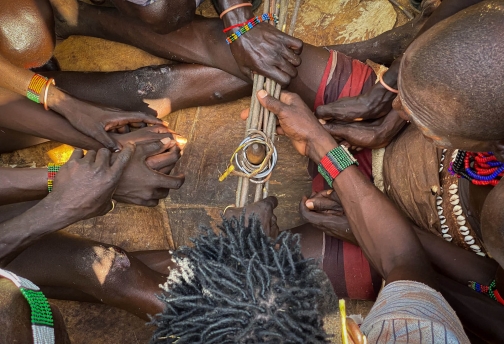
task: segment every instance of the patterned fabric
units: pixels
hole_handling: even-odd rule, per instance
[[[440,293],[422,283],[411,281],[396,281],[383,288],[373,307],[361,326],[361,330],[367,337],[369,344],[382,343],[413,343],[417,344],[430,343],[457,343],[466,344],[470,343],[456,314]]]
[[[352,299],[369,300],[375,300],[380,289],[382,280],[378,273],[371,267],[359,247],[328,235],[324,235],[324,247],[323,270],[328,275],[336,294],[341,298],[347,297]],[[333,102],[343,97],[352,97],[366,92],[376,81],[376,76],[371,68],[367,65],[336,51],[331,51],[316,97],[314,108],[324,104]],[[359,170],[371,179],[371,150],[364,150],[353,155],[359,162]],[[316,164],[309,162],[309,172],[313,178],[312,191],[317,192],[330,188],[323,178],[318,172]]]

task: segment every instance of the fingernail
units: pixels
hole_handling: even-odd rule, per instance
[[[259,98],[263,98],[267,96],[267,92],[264,90],[260,90],[257,94]]]
[[[323,125],[327,124],[325,123],[327,122],[323,119],[319,119],[319,122]]]
[[[163,125],[168,128],[169,126],[169,122],[165,121],[163,121]]]
[[[327,190],[327,193],[325,194],[329,195],[334,191],[332,190]]]
[[[358,122],[363,120],[363,118],[356,118],[353,120]]]
[[[311,201],[307,201],[305,204],[308,209],[314,209],[314,203]]]
[[[164,144],[162,145],[165,145],[172,141],[171,138],[167,137],[166,137],[162,139],[161,138],[161,142]]]

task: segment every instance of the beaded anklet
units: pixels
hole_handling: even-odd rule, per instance
[[[28,86],[26,97],[31,100],[39,104],[41,103],[41,95],[42,91],[48,80],[48,79],[43,76],[38,74],[34,74]]]
[[[358,165],[358,162],[348,150],[345,146],[338,146],[327,153],[321,160],[318,166],[318,172],[322,175],[331,188],[335,178],[343,171],[343,170],[352,165]]]
[[[0,269],[0,276],[4,277],[14,283],[18,287],[30,306],[31,312],[32,333],[34,344],[55,344],[54,325],[51,309],[47,299],[37,286],[30,281],[14,274],[11,272],[6,270]]]
[[[260,23],[266,21],[274,20],[275,23],[277,23],[278,19],[276,15],[271,13],[266,13],[264,14],[251,19],[242,26],[237,32],[232,34],[226,38],[226,40],[227,44],[231,44],[244,34],[249,31]]]
[[[496,288],[496,280],[493,280],[489,286],[486,286],[476,282],[472,281],[470,281],[468,286],[472,289],[482,294],[488,295],[491,299],[496,301],[503,305],[504,305],[504,300],[500,295],[497,289]]]
[[[59,170],[62,165],[62,164],[53,163],[49,163],[47,167],[48,169],[48,191],[49,193],[52,192],[53,187],[53,183],[57,172],[59,172]]]

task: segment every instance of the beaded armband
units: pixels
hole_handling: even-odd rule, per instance
[[[51,309],[46,297],[35,284],[28,280],[16,275],[9,271],[0,269],[0,276],[8,279],[16,285],[30,306],[31,312],[31,318],[33,342],[35,344],[54,344],[55,342],[53,317]]]
[[[345,146],[338,146],[327,153],[321,160],[318,166],[318,171],[324,178],[331,187],[335,178],[340,174],[343,170],[352,165],[358,165],[358,162],[348,150]]]
[[[62,165],[63,164],[49,163],[47,167],[48,169],[48,191],[49,193],[52,192],[53,187],[53,183],[57,172],[59,172],[59,170]]]
[[[246,22],[245,23],[237,32],[232,34],[226,38],[226,40],[227,44],[231,44],[244,34],[249,31],[260,23],[266,21],[273,20],[277,24],[278,20],[277,16],[271,13],[266,13],[259,16],[258,16]]]
[[[40,104],[41,102],[41,95],[42,91],[48,80],[48,79],[38,74],[34,74],[28,86],[26,97],[31,100],[35,102]]]

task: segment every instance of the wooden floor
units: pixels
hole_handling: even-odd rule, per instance
[[[237,179],[232,177],[219,184],[218,177],[225,169],[227,160],[243,137],[244,125],[239,119],[240,111],[248,106],[250,97],[229,104],[188,109],[171,114],[165,118],[177,132],[189,139],[184,155],[175,170],[186,174],[186,182],[181,189],[170,193],[169,197],[154,208],[120,205],[111,213],[103,217],[80,222],[69,227],[67,231],[99,241],[114,244],[129,250],[172,249],[188,242],[188,238],[196,234],[199,225],[213,225],[220,221],[220,211],[233,202]],[[355,41],[370,38],[405,21],[404,15],[397,12],[387,0],[304,0],[301,8],[295,35],[306,42],[317,45],[332,44]],[[146,343],[153,331],[141,320],[123,311],[103,305],[52,300],[63,313],[72,342],[77,344],[120,343]],[[105,71],[132,69],[147,65],[164,63],[164,60],[124,45],[91,38],[71,37],[57,48],[56,56],[64,70]],[[270,193],[278,197],[280,204],[276,212],[281,229],[291,228],[302,223],[297,210],[300,198],[309,192],[311,182],[306,171],[307,161],[296,153],[285,138],[279,138],[277,145],[279,156],[278,166],[272,176]],[[44,167],[49,161],[46,151],[55,147],[59,143],[47,143],[28,149],[1,156],[0,164],[7,165],[33,164]],[[370,309],[371,302],[350,302],[349,313],[365,313]],[[338,333],[338,315],[327,319],[328,332]],[[216,16],[208,0],[197,10],[206,16]],[[407,0],[402,0],[403,5],[409,4]]]

